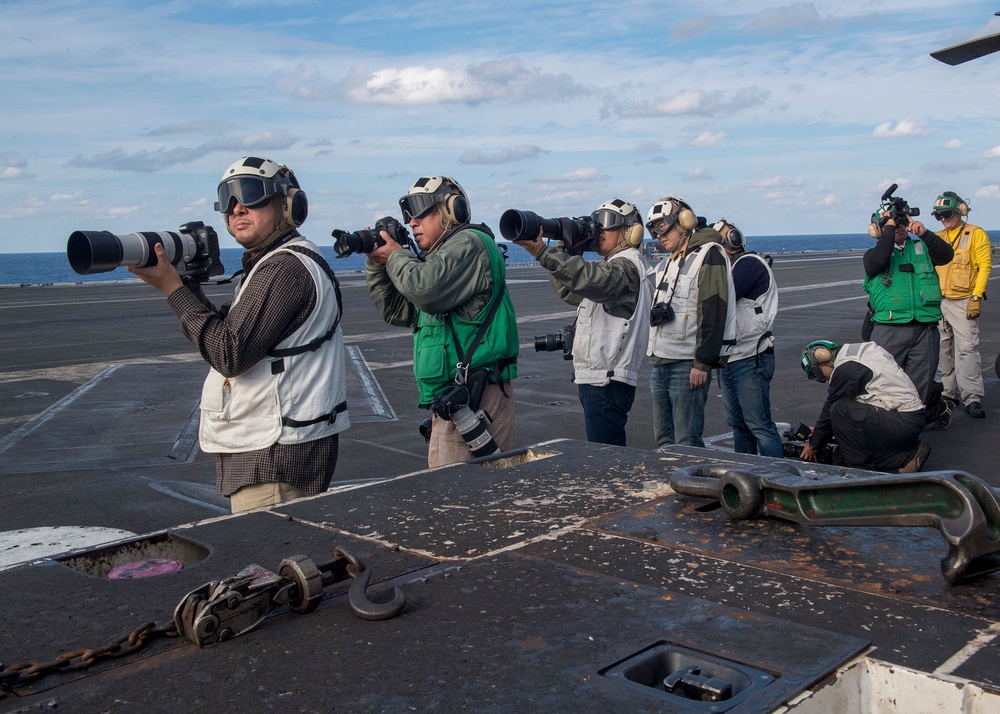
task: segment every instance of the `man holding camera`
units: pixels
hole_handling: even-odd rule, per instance
[[[817,461],[816,455],[835,435],[837,446],[833,459],[838,465],[886,472],[907,473],[918,471],[923,467],[930,453],[930,446],[918,440],[925,421],[923,403],[912,381],[888,352],[873,342],[838,345],[825,339],[808,343],[802,353],[801,364],[808,378],[823,383],[829,382],[828,394],[821,413],[800,455],[801,460]]]
[[[232,302],[217,310],[208,300],[196,282],[183,279],[164,257],[162,245],[156,245],[157,265],[147,268],[129,268],[137,277],[165,293],[186,334],[212,368],[202,389],[200,439],[202,450],[216,454],[217,492],[230,498],[232,512],[267,506],[327,490],[337,463],[340,432],[348,427],[342,331],[339,326],[342,307],[338,281],[317,247],[296,231],[307,216],[307,200],[291,170],[266,159],[246,156],[228,167],[219,184],[216,209],[222,213],[229,231],[246,251],[242,258],[243,274]]]
[[[399,201],[404,221],[409,224],[421,255],[407,251],[385,231],[380,231],[381,244],[367,254],[366,279],[371,297],[388,324],[414,329],[414,370],[419,392],[419,407],[433,409],[432,428],[428,446],[429,468],[470,459],[471,432],[460,432],[451,416],[457,408],[468,407],[474,413],[482,413],[479,421],[501,450],[513,447],[515,409],[511,382],[516,376],[518,336],[513,307],[506,287],[504,259],[486,225],[470,225],[471,211],[466,193],[454,179],[442,175],[419,178]]]
[[[628,414],[634,402],[636,385],[649,330],[647,317],[651,302],[651,290],[647,277],[649,267],[639,250],[644,234],[641,214],[633,204],[616,198],[601,205],[591,216],[595,226],[593,249],[605,260],[588,262],[581,255],[569,253],[563,242],[547,246],[542,241],[543,231],[533,240],[516,241],[549,272],[552,285],[562,301],[578,307],[572,349],[574,376],[583,410],[588,441],[625,446]]]
[[[772,330],[778,307],[778,292],[771,266],[771,258],[747,251],[743,233],[734,223],[721,219],[712,226],[720,234],[723,246],[730,259],[735,299],[735,332],[726,367],[719,371],[726,422],[733,428],[734,452],[777,458],[784,458],[784,447],[771,415],[769,388],[775,369],[774,338]]]
[[[729,260],[721,244],[721,236],[679,198],[665,197],[651,206],[645,226],[671,256],[659,263],[655,273],[655,288],[650,315],[649,355],[652,366],[650,382],[653,400],[654,432],[658,448],[675,443],[703,447],[704,409],[708,396],[711,368],[724,366],[727,352],[735,335],[735,320],[732,308],[736,302]]]
[[[960,400],[965,406],[966,413],[973,418],[985,418],[985,412],[982,407],[984,390],[979,349],[979,329],[978,322],[992,265],[991,247],[989,238],[983,229],[962,220],[969,212],[968,202],[952,191],[946,191],[936,199],[932,215],[942,223],[942,230],[936,234],[951,246],[954,252],[953,261],[937,267],[943,298],[941,306],[943,318],[940,324],[941,337],[938,378],[943,384],[943,398],[956,408]]]
[[[911,209],[903,199],[891,197],[891,189],[883,197],[883,205],[872,217],[869,233],[878,240],[876,245],[865,253],[863,260],[866,276],[863,286],[869,297],[874,323],[870,338],[888,351],[911,379],[927,409],[928,422],[946,427],[951,415],[950,405],[940,398],[940,383],[934,384],[939,358],[939,337],[938,324],[941,319],[941,291],[935,266],[944,265],[951,261],[954,254],[950,245],[910,216],[920,215],[918,209]],[[909,240],[908,233],[913,233],[917,238]]]

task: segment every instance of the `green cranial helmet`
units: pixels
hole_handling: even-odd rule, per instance
[[[823,382],[827,381],[820,369],[820,365],[832,365],[836,350],[841,346],[833,342],[825,340],[816,340],[805,346],[801,356],[801,363],[804,371],[809,379]]]

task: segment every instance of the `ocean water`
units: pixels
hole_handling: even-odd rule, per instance
[[[136,279],[123,267],[110,272],[87,275],[77,275],[70,266],[65,253],[0,253],[0,285],[28,286],[34,285],[132,281]],[[760,253],[772,254],[840,250],[847,251],[868,249],[872,244],[872,239],[866,234],[838,234],[834,235],[782,236],[747,236],[748,247]],[[364,255],[354,255],[339,259],[331,245],[320,247],[335,272],[352,272],[363,271]],[[243,251],[239,248],[221,249],[221,259],[228,275],[240,268],[240,257]],[[534,258],[517,245],[500,242],[508,248],[508,264],[531,264]]]

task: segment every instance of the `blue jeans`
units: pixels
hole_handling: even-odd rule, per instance
[[[626,446],[625,425],[635,397],[635,387],[622,382],[612,381],[608,385],[602,386],[579,384],[578,388],[580,400],[584,412],[587,440],[591,442]]]
[[[732,362],[719,372],[726,423],[733,429],[734,451],[738,453],[759,454],[767,457],[782,458],[784,454],[781,439],[772,420],[769,393],[769,384],[775,370],[775,355],[770,352]]]
[[[703,447],[704,413],[710,386],[711,374],[704,385],[696,390],[690,388],[690,374],[694,361],[681,361],[668,364],[652,365],[650,384],[652,395],[654,434],[657,448],[675,444]]]

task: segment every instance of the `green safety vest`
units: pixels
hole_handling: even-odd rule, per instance
[[[414,339],[414,372],[418,387],[420,408],[429,406],[434,397],[455,385],[456,369],[459,359],[457,344],[466,352],[490,312],[490,306],[501,290],[500,303],[481,343],[473,354],[469,370],[485,367],[495,372],[491,382],[498,378],[507,383],[516,377],[516,358],[520,349],[515,314],[505,283],[505,266],[503,257],[492,238],[481,231],[466,228],[466,230],[477,235],[485,245],[490,259],[492,286],[490,299],[472,320],[464,320],[455,314],[437,315],[419,311]]]
[[[865,278],[864,289],[870,296],[870,302],[874,311],[873,322],[888,324],[902,324],[914,321],[930,323],[942,320],[941,304],[942,296],[937,272],[922,241],[907,240],[902,251],[893,248],[889,269],[883,274]],[[913,271],[900,270],[903,265],[912,265]]]

